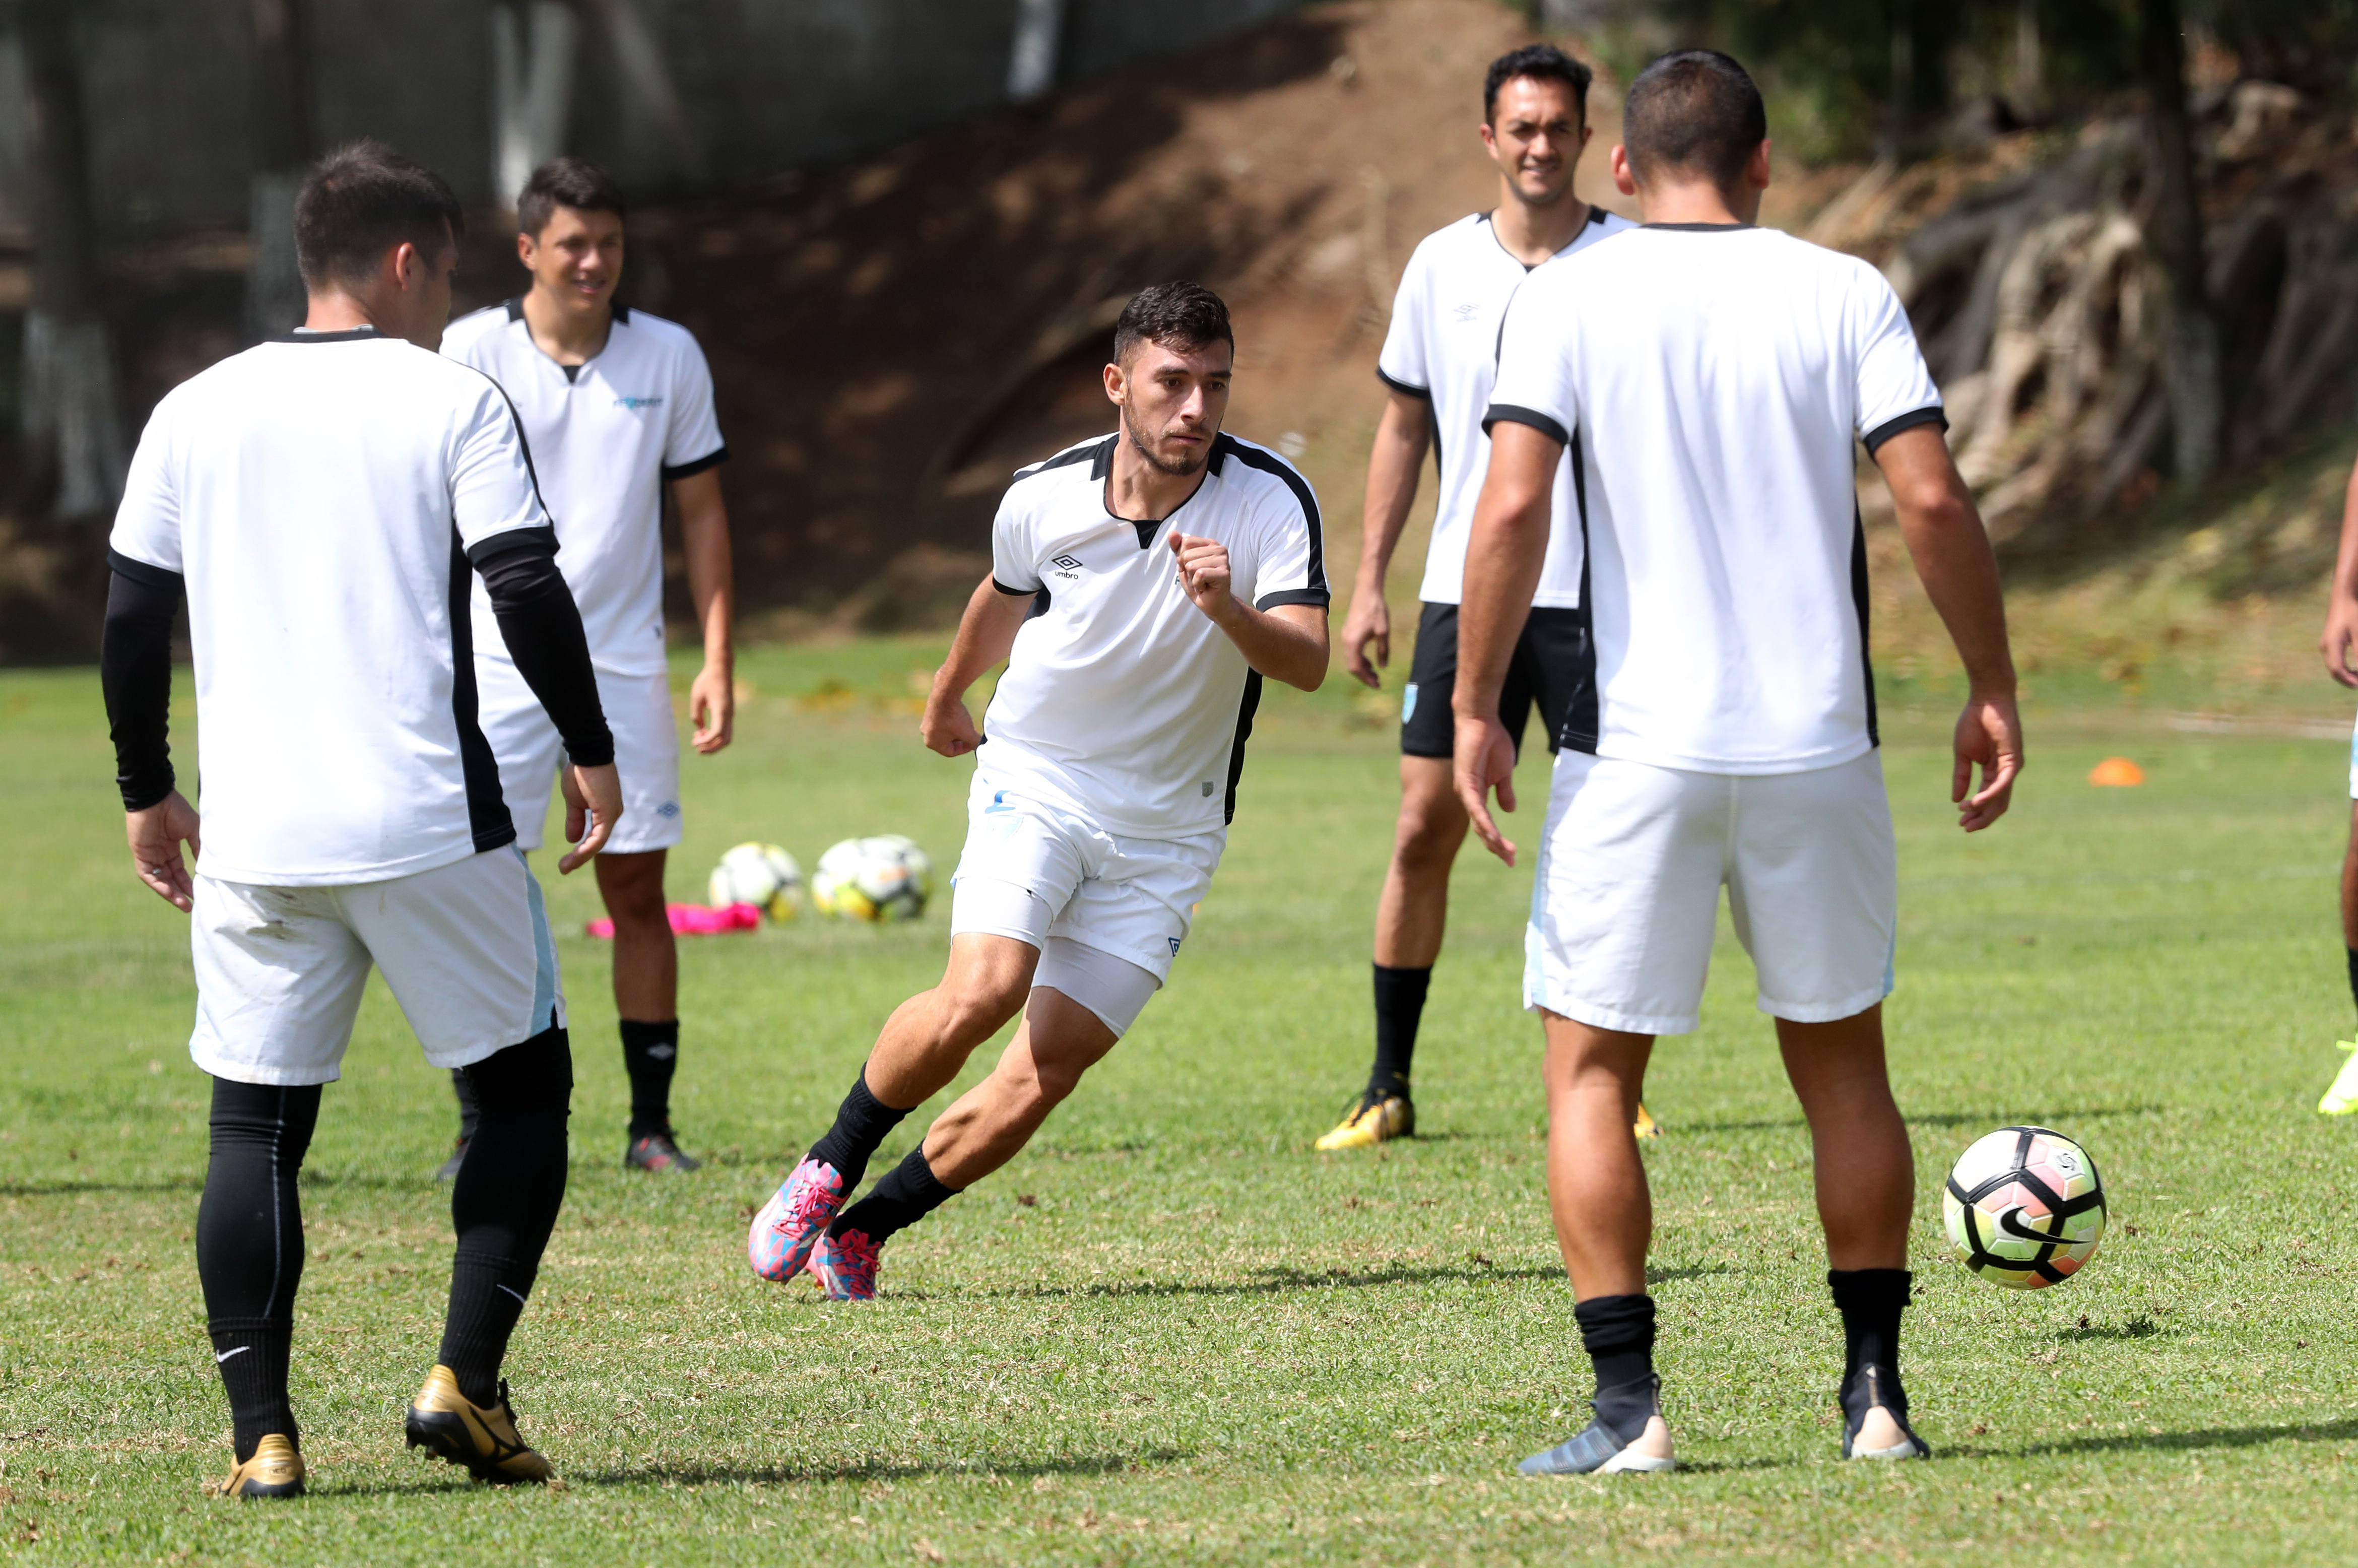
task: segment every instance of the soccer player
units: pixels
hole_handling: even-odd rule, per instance
[[[1889,482],[1905,545],[1963,659],[1970,691],[1954,732],[1953,796],[1964,831],[1985,829],[2006,811],[2023,752],[1996,561],[1973,502],[1949,458],[1940,398],[1896,295],[1870,265],[1754,225],[1770,169],[1764,106],[1751,78],[1724,54],[1687,49],[1653,61],[1630,86],[1614,178],[1639,201],[1645,227],[1534,278],[1509,311],[1491,409],[1492,454],[1468,548],[1455,706],[1457,786],[1484,844],[1512,863],[1487,797],[1511,810],[1513,749],[1497,706],[1546,553],[1557,465],[1571,449],[1577,523],[1586,536],[1592,657],[1555,762],[1526,947],[1525,1000],[1545,1024],[1551,1206],[1595,1379],[1593,1423],[1559,1446],[1524,1461],[1525,1473],[1665,1470],[1674,1462],[1651,1360],[1656,1313],[1644,1277],[1652,1221],[1644,1169],[1629,1129],[1654,1037],[1695,1029],[1723,883],[1812,1137],[1817,1200],[1846,1348],[1840,1398],[1846,1458],[1922,1456],[1898,1371],[1913,1157],[1887,1083],[1880,1004],[1892,987],[1897,858],[1880,766],[1868,646],[1866,557],[1855,501],[1854,442],[1861,440]]]
[[[697,342],[686,329],[614,301],[623,265],[625,204],[605,172],[574,158],[557,158],[535,169],[517,200],[518,254],[532,281],[524,295],[452,323],[442,351],[499,382],[520,417],[559,538],[558,564],[581,609],[629,807],[595,869],[599,889],[614,925],[612,985],[631,1098],[624,1164],[649,1172],[694,1170],[700,1163],[679,1150],[670,1121],[669,1090],[678,1060],[676,941],[666,915],[664,886],[667,849],[682,841],[678,753],[665,651],[661,514],[666,491],[675,507],[690,596],[703,640],[704,664],[688,689],[694,749],[709,755],[729,745],[733,718],[730,541],[718,469],[728,454],[715,418],[711,377]],[[564,759],[560,735],[495,633],[481,587],[476,592],[482,719],[524,850],[539,849],[551,784]],[[443,1175],[455,1175],[474,1123],[465,1076],[453,1075],[463,1114],[460,1136]]]
[[[478,718],[469,580],[480,575],[513,658],[566,739],[569,871],[597,854],[624,808],[588,650],[520,428],[496,385],[433,351],[447,317],[462,210],[438,176],[366,141],[328,157],[298,197],[296,237],[309,300],[305,328],[204,370],[163,398],[141,438],[113,535],[102,671],[135,870],[153,890],[190,916],[198,1004],[190,1055],[212,1078],[210,1161],[195,1228],[199,1279],[234,1424],[230,1495],[294,1496],[306,1481],[288,1387],[293,1308],[305,1259],[297,1178],[327,1082],[336,1079],[372,965],[383,972],[431,1064],[465,1072],[481,1108],[476,1143],[451,1193],[457,1247],[440,1351],[406,1416],[406,1438],[490,1482],[546,1481],[551,1466],[519,1437],[500,1367],[563,1198],[571,1073],[565,1011],[540,891],[523,859]],[[176,790],[168,743],[172,620],[186,597],[204,772],[200,856],[199,815]]]
[[[2345,494],[2345,508],[2320,647],[2330,676],[2345,688],[2358,688],[2358,469],[2354,469]],[[2341,879],[2340,905],[2353,1001],[2358,1000],[2358,734],[2353,735],[2350,784],[2353,803],[2352,827]],[[2320,1113],[2338,1116],[2358,1111],[2358,1054],[2344,1065],[2320,1101]],[[2340,1042],[2342,1051],[2358,1053],[2358,1042]]]
[[[1390,393],[1369,460],[1361,560],[1341,640],[1346,668],[1375,688],[1390,654],[1390,622],[1383,580],[1412,503],[1427,449],[1435,450],[1441,489],[1419,597],[1422,604],[1401,718],[1401,802],[1393,852],[1378,905],[1373,963],[1375,1057],[1365,1089],[1340,1124],[1316,1141],[1318,1150],[1357,1149],[1414,1133],[1410,1073],[1422,1011],[1444,935],[1450,872],[1468,825],[1452,783],[1450,694],[1455,678],[1461,577],[1468,527],[1489,454],[1484,426],[1505,310],[1529,279],[1632,223],[1574,195],[1574,174],[1591,133],[1585,117],[1591,70],[1552,46],[1531,45],[1500,57],[1487,70],[1479,139],[1499,173],[1497,206],[1430,234],[1409,258],[1377,368]],[[1518,749],[1534,705],[1549,752],[1553,754],[1585,653],[1587,628],[1580,609],[1583,553],[1572,516],[1571,466],[1557,470],[1556,516],[1540,582],[1500,695],[1500,719]]]
[[[1103,385],[1119,412],[1119,429],[1019,472],[992,526],[992,574],[975,590],[921,720],[925,743],[946,757],[976,752],[967,843],[954,881],[950,954],[942,982],[893,1012],[834,1121],[752,1223],[748,1252],[756,1273],[783,1282],[808,1265],[829,1299],[872,1299],[881,1249],[893,1235],[1013,1157],[1087,1068],[1110,1051],[1167,976],[1221,855],[1263,677],[1314,691],[1327,669],[1326,586],[1318,508],[1307,481],[1273,452],[1223,432],[1235,347],[1226,307],[1210,290],[1180,281],[1144,289],[1121,311]],[[859,1203],[842,1206],[890,1129],[957,1075],[971,1052],[1022,1010],[1025,1018],[992,1073],[936,1119],[921,1142]],[[970,685],[1003,659],[1008,665],[979,730],[962,700]]]

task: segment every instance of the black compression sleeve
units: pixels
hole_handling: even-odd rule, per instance
[[[168,738],[171,682],[171,633],[184,588],[181,576],[139,563],[131,576],[118,566],[112,577],[103,631],[101,666],[103,690],[118,765],[117,783],[126,812],[144,809],[163,801],[176,786]]]
[[[557,727],[571,762],[588,767],[611,764],[615,749],[602,709],[582,623],[576,602],[556,562],[553,531],[544,543],[521,544],[476,559],[511,659]]]

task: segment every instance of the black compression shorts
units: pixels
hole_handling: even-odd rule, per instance
[[[1501,691],[1499,718],[1519,750],[1531,708],[1537,707],[1550,753],[1554,753],[1574,700],[1579,674],[1587,665],[1588,628],[1584,611],[1574,609],[1534,607],[1517,645]],[[1404,755],[1448,759],[1455,750],[1452,695],[1456,672],[1458,605],[1427,602],[1422,605],[1409,682],[1403,692],[1401,745]]]

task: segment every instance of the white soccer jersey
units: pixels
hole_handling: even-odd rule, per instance
[[[1430,400],[1439,493],[1419,599],[1425,602],[1455,604],[1461,600],[1463,568],[1472,517],[1487,467],[1489,441],[1483,419],[1490,403],[1501,330],[1508,307],[1529,278],[1608,236],[1637,227],[1627,219],[1592,206],[1589,221],[1571,243],[1538,266],[1527,266],[1503,248],[1487,213],[1468,217],[1431,234],[1413,252],[1402,276],[1378,366],[1379,379],[1396,391]],[[1580,604],[1581,542],[1575,526],[1569,462],[1556,476],[1556,517],[1534,605],[1569,609]]]
[[[1120,835],[1170,839],[1219,827],[1229,818],[1261,681],[1235,645],[1185,595],[1167,540],[1172,529],[1227,546],[1234,597],[1259,609],[1329,602],[1318,507],[1309,483],[1273,451],[1223,433],[1215,438],[1200,488],[1167,519],[1152,523],[1125,521],[1108,511],[1107,491],[1118,435],[1075,447],[1020,473],[1004,496],[992,528],[993,579],[1002,592],[1041,595],[1040,606],[1020,631],[985,719],[978,765],[993,779]]]
[[[663,484],[722,462],[728,453],[715,417],[710,372],[691,333],[675,323],[617,306],[605,346],[582,366],[561,366],[533,343],[519,299],[473,313],[450,325],[442,342],[443,354],[492,376],[513,401],[529,438],[532,460],[559,538],[558,566],[578,600],[593,660],[601,670],[626,675],[655,675],[665,670],[660,524]],[[504,663],[506,654],[480,586],[476,596],[481,652]]]
[[[1872,449],[1903,428],[1943,421],[1940,397],[1896,294],[1871,265],[1770,230],[1742,226],[1649,225],[1535,276],[1509,311],[1489,419],[1522,422],[1571,443],[1582,470],[1594,655],[1593,706],[1567,724],[1566,746],[1603,756],[1712,773],[1770,773],[1836,766],[1876,744],[1864,536],[1855,505],[1854,439]]]
[[[470,612],[471,553],[508,531],[549,528],[514,413],[491,380],[434,353],[365,329],[265,343],[218,363],[173,389],[159,404],[142,435],[110,542],[133,576],[143,567],[183,575],[189,609],[201,752],[202,873],[222,881],[280,887],[366,882],[424,871],[514,840],[492,757],[477,723]]]

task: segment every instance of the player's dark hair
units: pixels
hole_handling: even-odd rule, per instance
[[[1496,105],[1499,92],[1508,82],[1519,78],[1559,81],[1569,87],[1575,97],[1580,119],[1585,124],[1588,91],[1594,76],[1591,68],[1552,45],[1535,44],[1521,47],[1495,59],[1487,70],[1484,87],[1484,124],[1495,125]]]
[[[1625,107],[1623,139],[1634,176],[1642,183],[1661,171],[1681,170],[1704,174],[1723,189],[1734,187],[1752,152],[1768,136],[1764,102],[1754,81],[1737,60],[1709,49],[1682,49],[1656,58],[1632,82]]]
[[[1114,360],[1123,364],[1141,343],[1149,341],[1181,351],[1195,351],[1225,340],[1233,352],[1235,341],[1227,307],[1217,295],[1195,283],[1182,280],[1158,284],[1141,291],[1125,305],[1115,325]]]
[[[626,206],[618,183],[608,173],[589,162],[567,156],[549,160],[535,169],[517,198],[516,211],[520,231],[536,237],[544,231],[559,205],[580,211],[609,211],[620,218],[626,217]]]
[[[320,162],[298,195],[294,214],[298,266],[307,286],[316,289],[332,282],[362,287],[373,276],[384,252],[406,241],[423,256],[437,258],[464,232],[464,211],[449,186],[440,176],[374,140],[363,139],[338,148]]]

